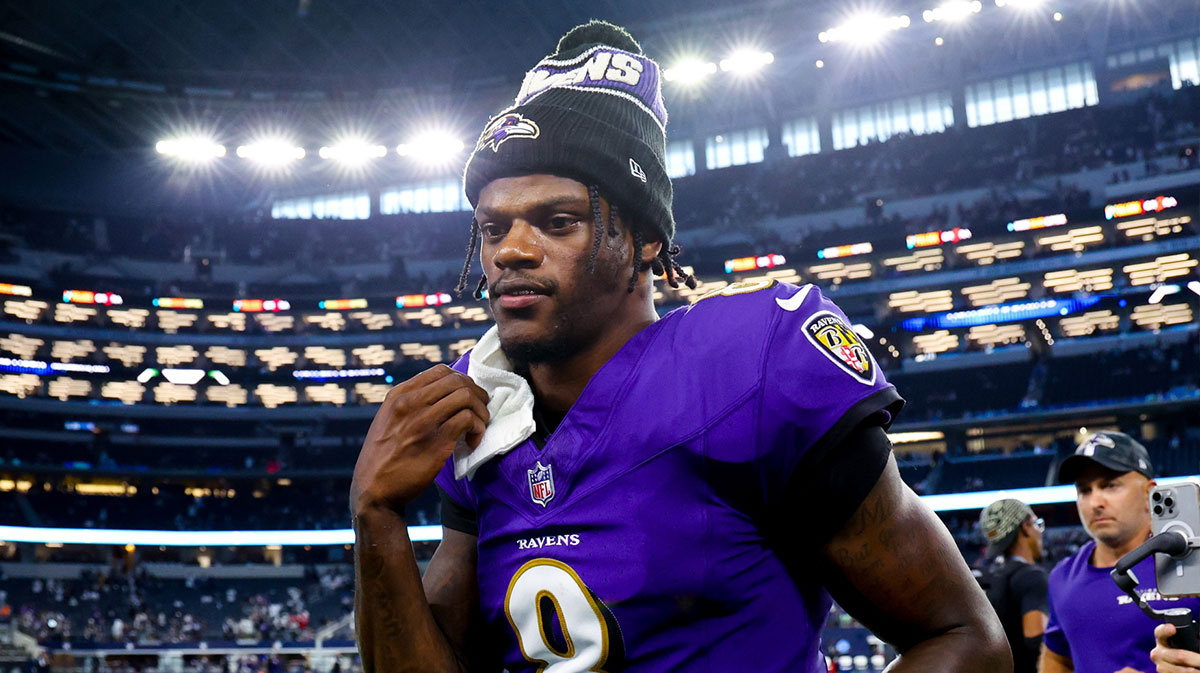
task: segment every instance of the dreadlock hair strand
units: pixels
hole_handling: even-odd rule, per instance
[[[680,280],[690,289],[695,289],[697,285],[695,277],[685,272],[674,258],[681,253],[681,248],[677,245],[664,245],[660,250],[651,267],[656,274],[664,274],[669,286],[678,290]]]
[[[466,256],[455,290],[456,295],[460,298],[465,290],[468,282],[473,258],[477,251],[480,237],[480,231],[478,223],[476,219],[472,217],[471,224],[471,233]]]
[[[627,291],[628,293],[632,293],[635,289],[643,264],[642,248],[644,244],[644,236],[641,230],[637,228],[633,228],[632,232],[633,258],[632,272]]]
[[[595,273],[596,262],[604,233],[605,227],[603,220],[598,187],[595,185],[590,185],[586,188],[588,190],[589,202],[593,216],[594,234],[593,246],[587,269],[588,273]]]
[[[481,274],[480,278],[472,295],[477,301],[483,299],[483,293],[487,286],[487,279],[486,274]]]

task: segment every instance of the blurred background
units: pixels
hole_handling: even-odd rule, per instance
[[[355,671],[352,614],[353,567],[346,501],[351,471],[373,411],[391,385],[467,351],[491,324],[487,303],[452,296],[472,219],[458,178],[484,121],[511,101],[523,75],[571,26],[596,16],[627,26],[664,69],[680,258],[703,281],[695,291],[661,286],[655,297],[662,313],[737,280],[764,278],[816,284],[845,310],[909,405],[891,430],[905,480],[942,515],[969,564],[982,563],[978,511],[1006,488],[1047,521],[1048,566],[1086,540],[1075,513],[1073,488],[1053,487],[1054,467],[1088,431],[1119,428],[1146,444],[1161,477],[1200,474],[1200,269],[1200,6],[1183,0],[789,1],[602,1],[594,5],[542,0],[384,3],[378,0],[161,1],[103,0],[33,3],[0,1],[0,620],[0,670],[157,671]],[[851,618],[834,609],[824,647],[839,670],[878,670],[890,653]],[[427,560],[440,537],[438,499],[431,491],[408,513],[419,556]]]

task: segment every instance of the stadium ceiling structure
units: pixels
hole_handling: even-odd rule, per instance
[[[638,0],[599,0],[584,7],[569,0],[465,0],[457,2],[362,0],[270,0],[248,3],[237,0],[138,2],[131,0],[81,0],[65,13],[60,4],[0,1],[0,103],[7,111],[0,123],[0,143],[35,149],[112,151],[146,143],[145,119],[138,118],[147,105],[169,108],[168,99],[183,114],[204,115],[236,102],[335,102],[353,104],[384,91],[459,94],[470,86],[515,82],[524,70],[547,53],[566,30],[591,17],[603,18],[626,25],[653,50],[654,37],[668,31],[687,31],[690,26],[751,25],[768,26],[782,6],[790,14],[817,3],[752,0],[732,6],[721,0],[698,0],[645,3]]]
[[[205,2],[116,0],[77,0],[64,12],[62,4],[0,0],[0,149],[93,156],[151,149],[180,122],[216,127],[277,125],[312,138],[328,138],[330,125],[349,119],[390,135],[415,116],[456,119],[471,130],[509,101],[522,73],[548,52],[567,29],[592,17],[627,25],[651,56],[668,68],[699,55],[708,69],[740,48],[771,51],[770,85],[757,92],[725,92],[698,100],[701,114],[733,121],[751,115],[774,116],[787,107],[855,92],[866,98],[903,82],[915,87],[1048,58],[1083,58],[1127,42],[1200,32],[1200,15],[1190,3],[1168,0],[881,0],[869,4],[791,0],[599,0],[585,5],[571,0],[460,0],[455,2],[367,0],[209,0]],[[670,91],[676,120],[689,119],[693,100]],[[831,72],[850,63],[860,79],[830,80]],[[881,42],[855,56],[854,50],[875,39]]]

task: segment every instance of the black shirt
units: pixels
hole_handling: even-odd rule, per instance
[[[1048,613],[1048,575],[1044,570],[1019,559],[1002,557],[985,569],[981,582],[1001,622],[1010,643],[1014,660],[1014,673],[1036,673],[1041,641],[1040,637],[1029,639],[1024,636],[1022,619],[1024,615],[1032,610]]]

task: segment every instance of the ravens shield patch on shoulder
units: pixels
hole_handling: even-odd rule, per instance
[[[818,311],[807,318],[802,326],[806,337],[814,347],[856,380],[866,385],[873,385],[876,377],[876,366],[865,344],[846,322],[843,318],[829,311]]]

